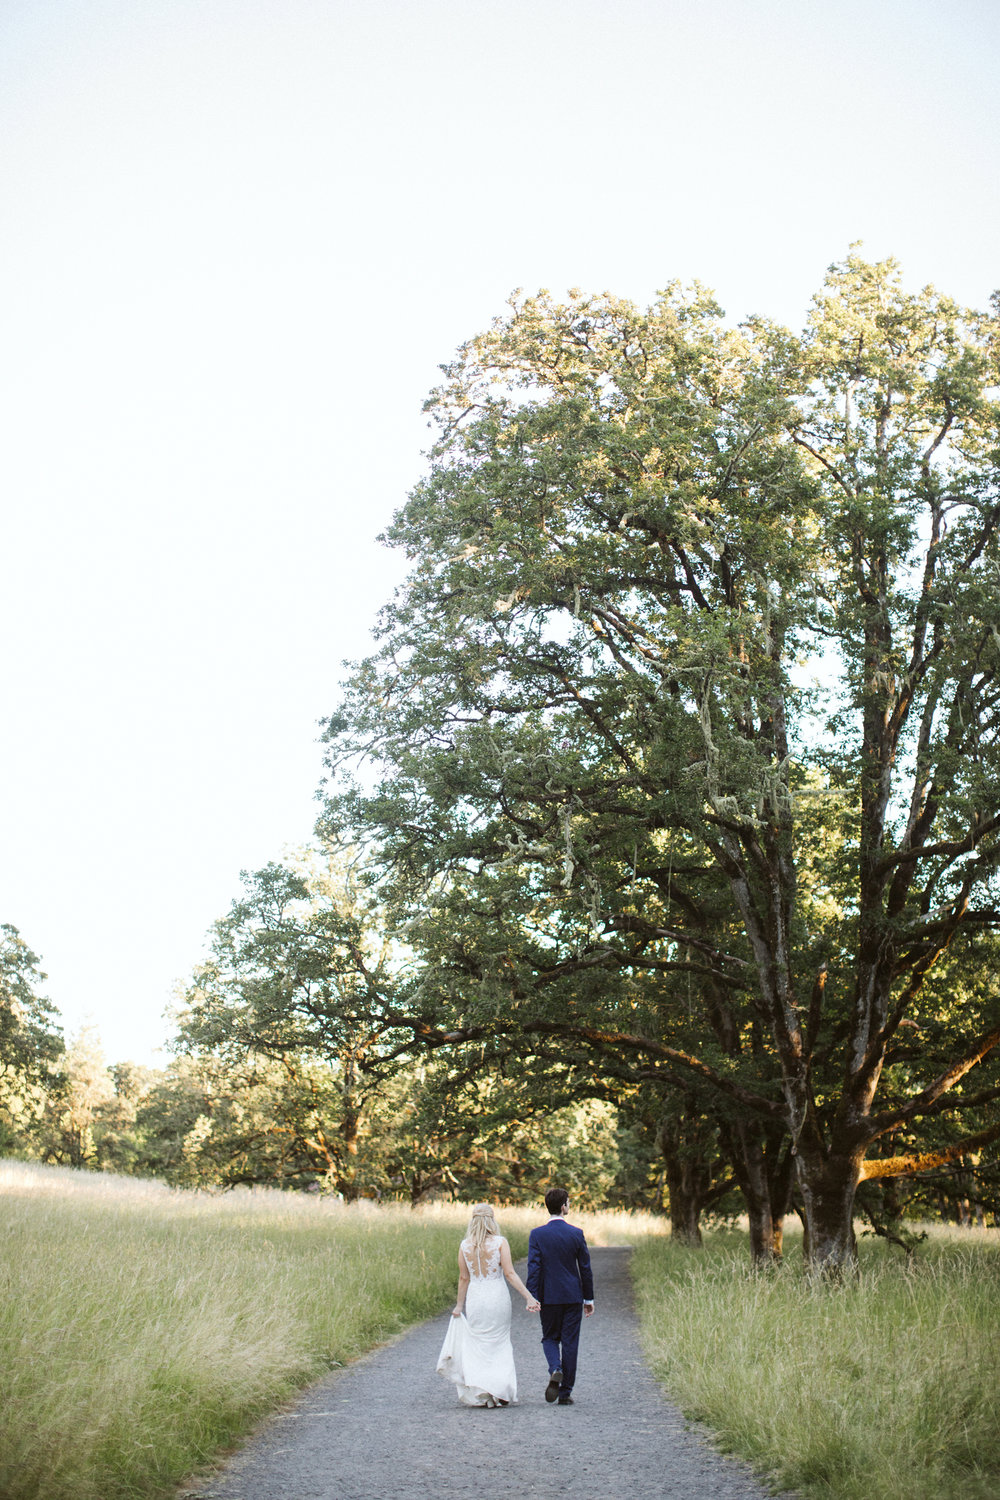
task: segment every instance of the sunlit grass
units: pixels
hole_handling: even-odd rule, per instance
[[[457,1244],[467,1220],[467,1205],[437,1205],[419,1210],[268,1191],[209,1194],[170,1190],[160,1183],[0,1161],[0,1494],[7,1500],[109,1500],[170,1494],[176,1482],[248,1430],[259,1417],[302,1384],[449,1304],[455,1293]],[[624,1243],[640,1237],[650,1221],[643,1215],[574,1214],[593,1244]],[[529,1228],[544,1218],[544,1210],[502,1209],[499,1218],[516,1257],[525,1253]]]
[[[801,1276],[801,1254],[794,1235],[785,1267],[773,1274],[752,1273],[743,1235],[714,1234],[700,1253],[662,1239],[642,1241],[633,1261],[647,1356],[673,1398],[692,1416],[714,1428],[723,1446],[753,1461],[783,1485],[815,1500],[991,1500],[1000,1495],[1000,1237],[995,1233],[935,1228],[910,1268],[891,1247],[862,1241],[860,1278],[841,1286],[808,1285]]]
[[[202,1195],[115,1176],[0,1162],[0,1494],[7,1500],[129,1500],[171,1494],[178,1479],[202,1466],[300,1385],[448,1305],[454,1295],[456,1243],[467,1221],[467,1205],[436,1205],[420,1210],[265,1191]],[[730,1231],[711,1235],[702,1253],[674,1245],[649,1215],[573,1213],[592,1245],[637,1244],[634,1266],[647,1352],[672,1397],[718,1432],[721,1443],[812,1500],[994,1500],[1000,1485],[1000,1235],[935,1229],[910,1269],[890,1247],[863,1241],[861,1277],[839,1288],[805,1284],[794,1235],[783,1270],[766,1276],[750,1272],[745,1235]],[[544,1209],[500,1208],[500,1221],[518,1257]]]

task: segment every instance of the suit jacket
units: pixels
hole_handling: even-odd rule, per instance
[[[542,1304],[573,1303],[593,1300],[593,1278],[588,1250],[583,1232],[563,1218],[551,1218],[548,1223],[532,1230],[529,1237],[529,1252],[526,1285],[533,1296]]]

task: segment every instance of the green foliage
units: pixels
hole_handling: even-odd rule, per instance
[[[215,1101],[205,1104],[200,1157],[216,1157],[224,1180],[301,1182],[322,1174],[345,1197],[355,1197],[366,1184],[362,1144],[379,1101],[381,1086],[412,1047],[412,1033],[397,1022],[393,954],[375,931],[368,909],[349,872],[315,868],[307,875],[273,864],[244,878],[245,895],[215,927],[211,959],[197,973],[180,1018],[179,1043],[204,1069],[214,1069]]]
[[[46,977],[38,968],[39,961],[12,924],[1,924],[0,929],[0,1151],[27,1150],[31,1145],[44,1098],[58,1090],[61,1084],[59,1064],[63,1048],[62,1034],[55,1020],[54,1007],[36,991]]]
[[[596,1101],[547,1110],[538,1095],[531,1101],[507,1081],[486,1074],[456,1093],[448,1094],[445,1105],[436,1087],[416,1089],[412,1077],[400,1076],[404,1098],[385,1145],[386,1195],[407,1191],[411,1201],[418,1202],[427,1195],[490,1198],[509,1204],[537,1203],[549,1186],[566,1186],[580,1209],[597,1210],[614,1201],[622,1171],[617,1114],[612,1106]],[[646,1206],[634,1201],[629,1207]]]
[[[505,1202],[534,1201],[554,1180],[569,1180],[580,1203],[597,1206],[616,1178],[615,1113],[609,1105],[580,1106],[564,1081],[539,1078],[527,1058],[495,1079],[484,1069],[451,1068],[447,1058],[417,1061],[418,1042],[436,1027],[438,1001],[415,998],[405,951],[378,938],[380,923],[349,868],[305,860],[302,872],[274,865],[244,878],[245,895],[216,927],[212,959],[198,972],[180,1019],[179,1044],[186,1052],[145,1099],[136,1118],[147,1145],[142,1165],[180,1185],[266,1182],[292,1186],[321,1183],[347,1197],[403,1197],[416,1204],[429,1196],[487,1195]]]
[[[868,1149],[919,1119],[976,1107],[956,1086],[1000,1041],[997,994],[983,1007],[944,1004],[929,975],[953,942],[996,928],[1000,819],[1000,562],[996,319],[963,310],[931,289],[907,293],[894,262],[868,263],[854,250],[830,271],[800,338],[758,319],[732,330],[705,291],[671,286],[649,310],[612,297],[517,297],[489,331],[465,345],[427,406],[439,429],[430,469],[386,534],[414,563],[408,583],[382,612],[380,651],[359,667],[328,729],[332,785],[324,826],[328,838],[370,845],[386,907],[424,964],[415,992],[436,1017],[427,1044],[475,1046],[484,1068],[519,1050],[624,1099],[638,1083],[687,1092],[687,1111],[711,1115],[758,1221],[782,1212],[793,1165],[816,1264],[838,1266],[853,1257],[852,1196]],[[921,1012],[927,990],[937,1038],[907,1082],[893,1054],[901,1027]],[[351,782],[356,758],[376,759],[380,779]]]
[[[38,1151],[43,1160],[75,1166],[97,1166],[101,1159],[99,1142],[106,1128],[111,1125],[115,1112],[111,1107],[116,1097],[114,1084],[96,1030],[88,1025],[70,1039],[62,1058],[61,1087],[46,1098],[39,1126]]]

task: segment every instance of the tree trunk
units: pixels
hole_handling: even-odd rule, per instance
[[[798,1185],[802,1196],[806,1234],[804,1244],[807,1270],[812,1274],[834,1279],[854,1270],[857,1264],[857,1245],[854,1229],[854,1206],[863,1153],[856,1151],[821,1155],[819,1151],[800,1151],[797,1160]]]
[[[345,1112],[339,1127],[340,1145],[334,1179],[337,1190],[346,1201],[353,1201],[360,1196],[362,1185],[357,1176],[357,1162],[360,1132],[359,1128],[360,1118],[357,1112],[351,1110]]]
[[[657,1131],[657,1142],[662,1152],[666,1171],[668,1202],[672,1234],[678,1243],[701,1248],[700,1216],[712,1186],[712,1161],[715,1154],[715,1142],[710,1138],[705,1140],[705,1123],[692,1113],[691,1119],[662,1121]]]
[[[764,1268],[774,1264],[776,1258],[774,1247],[774,1223],[769,1203],[752,1200],[744,1195],[748,1211],[751,1257],[754,1267]]]
[[[793,1206],[799,1218],[802,1228],[802,1242],[804,1263],[808,1266],[810,1261],[809,1226],[804,1207],[801,1201],[796,1197],[793,1201]]]
[[[734,1153],[734,1170],[748,1214],[751,1261],[756,1268],[772,1265],[775,1259],[771,1194],[761,1144],[755,1133],[738,1128],[736,1146]]]
[[[359,1198],[362,1185],[357,1178],[357,1161],[361,1128],[361,1108],[355,1093],[356,1069],[353,1059],[343,1059],[342,1113],[338,1131],[341,1143],[338,1166],[337,1189],[348,1202]]]
[[[796,1159],[786,1138],[782,1138],[779,1155],[770,1159],[777,1162],[770,1171],[772,1220],[772,1239],[774,1260],[779,1261],[783,1258],[783,1232],[784,1220],[791,1208],[792,1191],[795,1175]]]
[[[684,1171],[679,1163],[675,1167],[668,1162],[667,1170],[669,1209],[672,1237],[679,1243],[699,1249],[703,1244],[700,1226],[701,1201],[699,1194],[691,1188],[690,1174]]]
[[[774,1132],[760,1123],[743,1121],[726,1132],[734,1173],[747,1209],[752,1264],[757,1267],[768,1267],[782,1257],[782,1222],[788,1205],[791,1177],[785,1131]]]

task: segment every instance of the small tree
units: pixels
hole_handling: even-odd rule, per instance
[[[0,924],[0,1149],[24,1149],[32,1139],[46,1096],[61,1086],[59,1066],[63,1051],[63,1041],[52,1004],[37,993],[46,976],[39,970],[39,960],[12,925]]]
[[[62,1059],[61,1087],[47,1096],[43,1112],[39,1148],[41,1158],[77,1167],[92,1167],[100,1164],[99,1144],[105,1123],[106,1112],[113,1109],[115,1089],[99,1037],[93,1025],[85,1025],[70,1039]]]
[[[373,1173],[364,1167],[365,1140],[386,1081],[415,1050],[414,1034],[430,1029],[417,1008],[403,1009],[397,1000],[398,977],[389,946],[376,932],[364,898],[348,872],[315,868],[303,874],[274,863],[244,877],[244,895],[215,926],[211,959],[199,969],[186,994],[177,1046],[196,1059],[213,1059],[230,1078],[232,1099],[245,1098],[251,1079],[270,1092],[270,1105],[259,1096],[251,1111],[260,1132],[269,1114],[274,1132],[283,1131],[294,1144],[295,1171],[322,1175],[348,1199],[364,1191]],[[236,1128],[234,1118],[224,1124],[217,1108],[212,1137],[228,1139]],[[273,1149],[256,1153],[260,1171],[266,1176]]]

